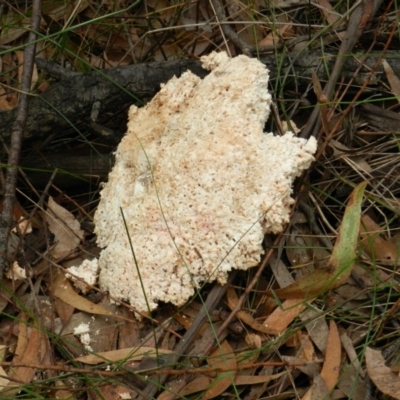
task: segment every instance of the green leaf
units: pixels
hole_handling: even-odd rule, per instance
[[[360,227],[361,207],[363,196],[367,183],[366,181],[359,184],[353,191],[349,199],[332,253],[326,268],[316,269],[310,274],[302,278],[290,285],[282,289],[275,290],[274,293],[280,298],[288,299],[295,298],[308,298],[313,297],[344,284],[348,279],[350,275],[355,261]]]

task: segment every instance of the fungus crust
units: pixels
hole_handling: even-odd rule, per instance
[[[99,258],[100,286],[118,299],[129,301],[137,310],[145,312],[156,308],[158,301],[170,302],[178,306],[184,304],[194,292],[194,288],[207,281],[218,280],[221,284],[226,281],[228,272],[234,268],[245,270],[258,264],[263,253],[262,243],[264,234],[281,232],[289,219],[292,182],[311,164],[316,147],[315,139],[305,140],[296,137],[290,132],[280,137],[262,132],[270,111],[271,98],[267,89],[269,72],[260,61],[243,56],[231,59],[224,53],[213,53],[202,58],[203,66],[212,72],[202,80],[190,72],[167,82],[150,103],[142,108],[131,106],[127,132],[117,149],[115,165],[101,193],[101,200],[95,215],[96,230],[98,243],[103,249]]]

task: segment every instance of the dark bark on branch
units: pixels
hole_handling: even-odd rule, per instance
[[[57,174],[53,180],[54,184],[64,190],[74,187],[75,189],[80,186],[87,188],[89,182],[96,184],[106,179],[113,163],[113,160],[110,154],[100,154],[96,153],[88,154],[73,154],[65,152],[56,154],[47,154],[42,157],[34,156],[24,159],[21,167],[25,172],[31,184],[37,188],[42,188],[46,186],[54,170],[57,169]]]
[[[84,74],[67,72],[63,73],[63,69],[38,59],[36,64],[43,70],[48,70],[60,80],[41,95],[30,99],[30,111],[26,129],[26,136],[32,136],[44,138],[53,133],[62,134],[65,129],[71,129],[72,124],[76,126],[81,120],[90,125],[90,116],[94,102],[100,102],[100,113],[112,113],[117,112],[131,104],[135,103],[140,104],[141,99],[151,98],[159,89],[161,83],[166,82],[174,75],[180,76],[185,70],[190,69],[200,76],[206,74],[197,61],[187,60],[161,63],[141,64]],[[9,134],[8,128],[16,116],[13,110],[11,112],[0,113],[0,134],[7,138]]]
[[[204,77],[208,73],[200,67],[200,61],[190,60],[183,60],[133,65],[109,70],[84,74],[68,71],[42,60],[37,60],[38,66],[43,70],[47,70],[59,80],[40,96],[29,98],[29,113],[24,136],[43,140],[53,133],[56,137],[63,135],[68,131],[73,131],[76,127],[89,126],[91,122],[90,117],[94,102],[100,102],[100,115],[111,115],[124,109],[132,103],[140,104],[140,100],[148,100],[158,92],[161,83],[166,83],[173,75],[180,76],[185,70],[190,70],[199,76]],[[316,71],[321,82],[328,81],[327,71],[331,71],[338,55],[332,54],[322,54],[318,51],[306,52],[300,56],[288,55],[279,59],[274,55],[262,57],[262,61],[271,71],[271,87],[277,88],[275,80],[279,79],[279,87],[294,88],[300,91],[310,84],[312,70]],[[7,139],[10,135],[10,129],[16,117],[16,110],[0,113],[0,134]],[[348,81],[359,66],[359,61],[363,58],[362,53],[354,56],[347,56],[341,76]],[[353,84],[359,85],[364,82],[369,70],[377,60],[380,54],[371,54]],[[400,77],[400,65],[397,52],[387,53],[385,58],[393,68],[396,74]],[[386,80],[383,68],[379,66],[375,78],[369,86],[384,90],[383,86],[378,83]]]

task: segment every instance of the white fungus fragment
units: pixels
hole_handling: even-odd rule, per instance
[[[88,333],[86,333],[79,336],[80,342],[84,345],[85,349],[89,351],[93,351],[92,347],[90,346],[91,340],[90,334]]]
[[[68,272],[66,275],[67,278],[72,280],[75,287],[83,293],[85,294],[96,284],[98,277],[98,262],[97,258],[92,260],[85,260],[78,266],[72,266],[68,268]]]
[[[89,332],[90,330],[89,324],[84,323],[80,323],[77,327],[74,328],[74,330],[73,334],[80,337],[79,338],[80,341],[88,351],[92,351],[90,344],[92,340]]]
[[[6,276],[8,279],[17,280],[23,280],[27,278],[26,272],[25,268],[20,267],[18,262],[16,261],[15,260],[12,264],[12,267],[6,272]]]
[[[134,106],[130,108],[128,130],[116,151],[116,163],[102,192],[95,219],[98,244],[103,248],[99,258],[100,286],[117,299],[128,301],[141,312],[156,308],[158,301],[170,302],[178,306],[184,304],[194,292],[194,288],[206,281],[226,282],[228,272],[235,268],[245,270],[258,264],[263,253],[262,242],[264,234],[281,232],[289,219],[292,181],[313,162],[316,143],[313,138],[307,141],[296,137],[290,132],[281,137],[262,133],[270,112],[271,97],[267,89],[269,72],[261,62],[242,56],[231,59],[224,53],[214,53],[202,58],[203,66],[212,72],[202,80],[190,72],[168,81],[149,104],[140,109]]]
[[[74,335],[78,335],[88,333],[90,330],[89,324],[81,322],[78,326],[77,325],[74,329]]]

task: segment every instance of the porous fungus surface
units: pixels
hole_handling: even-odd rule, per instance
[[[260,61],[243,56],[231,59],[224,53],[215,53],[202,58],[203,66],[212,72],[202,80],[189,71],[165,84],[151,102],[142,108],[130,107],[128,131],[116,151],[116,163],[102,192],[95,219],[98,244],[103,248],[99,258],[100,286],[118,299],[128,301],[140,311],[156,308],[158,301],[171,302],[177,305],[183,305],[194,292],[194,288],[203,282],[217,280],[223,284],[232,268],[245,270],[258,264],[263,253],[262,242],[264,233],[280,232],[289,220],[292,181],[312,162],[316,146],[314,138],[307,141],[288,133],[281,137],[262,132],[270,111],[271,98],[267,89],[269,72]]]

